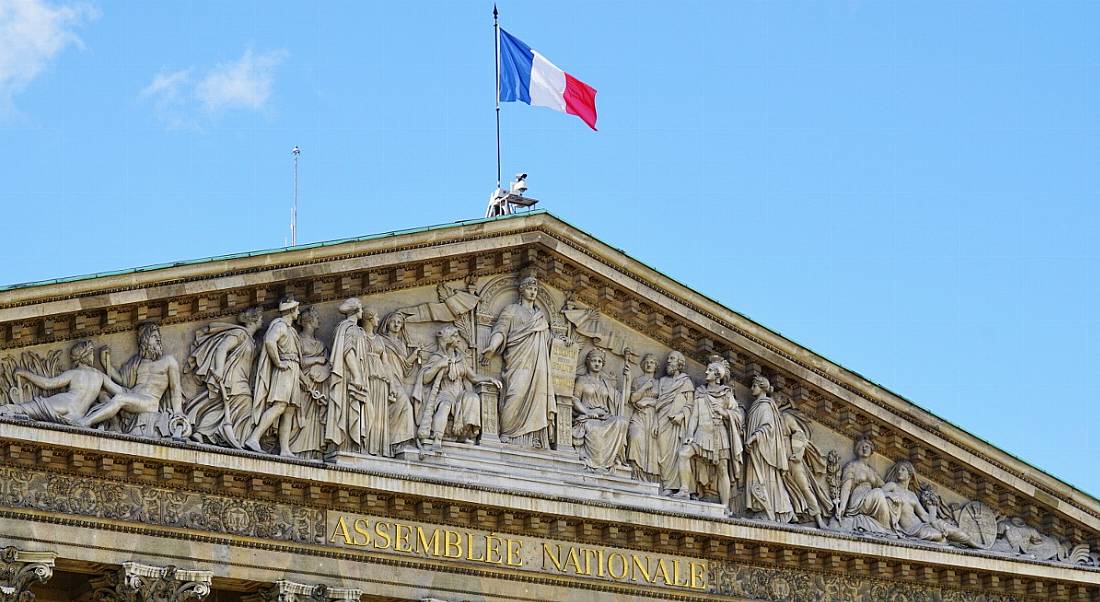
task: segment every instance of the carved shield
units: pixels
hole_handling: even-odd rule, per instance
[[[980,544],[981,549],[989,549],[995,542],[997,535],[997,520],[996,513],[989,507],[980,501],[970,501],[961,508],[958,518],[959,527],[970,536],[971,540],[976,544]]]

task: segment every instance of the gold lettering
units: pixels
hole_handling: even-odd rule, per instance
[[[648,563],[648,557],[644,561],[634,554],[631,554],[631,580],[637,580],[637,574],[640,570],[645,581],[652,583],[653,579],[650,573]]]
[[[597,551],[597,557],[598,555],[597,564],[598,571],[597,576],[600,577],[604,577],[606,573],[605,572],[605,567],[606,565],[604,555],[604,551],[601,549]]]
[[[337,535],[342,535],[345,545],[352,545],[352,538],[349,532],[349,529],[345,518],[342,514],[338,519],[338,523],[330,539],[330,543],[337,542]]]
[[[516,567],[523,566],[522,558],[520,556],[522,541],[510,539],[507,542],[507,565]]]
[[[569,560],[573,565],[575,574],[580,575],[588,575],[588,573],[582,570],[581,566],[581,562],[575,547],[571,546],[569,550]]]
[[[357,518],[353,524],[353,528],[356,533],[363,536],[362,542],[356,541],[351,545],[364,546],[370,546],[369,522],[363,518]]]
[[[693,589],[705,589],[705,566],[701,563],[691,562],[689,566],[691,577],[690,587]]]
[[[470,560],[480,562],[485,562],[486,558],[484,554],[480,557],[474,557],[474,538],[472,532],[467,531],[466,535],[467,545],[466,543],[467,551],[467,560]]]
[[[395,523],[395,536],[394,551],[410,553],[414,551],[410,541],[412,538],[412,530],[410,526],[399,523]]]
[[[445,547],[444,556],[448,558],[460,558],[462,555],[461,534],[455,531],[445,530]],[[452,548],[454,552],[452,555]]]
[[[432,529],[432,534],[430,538],[425,537],[425,529],[417,525],[416,530],[417,539],[419,546],[424,552],[433,556],[440,556],[439,528]]]
[[[375,534],[386,543],[382,545],[375,544],[375,548],[384,550],[391,548],[392,537],[387,528],[391,523],[378,521],[375,524]]]
[[[583,552],[584,567],[586,576],[592,576],[593,572],[592,558],[597,557],[596,551],[589,548],[584,548],[582,552]],[[602,574],[602,569],[600,571]]]
[[[675,585],[672,575],[671,577],[669,571],[669,566],[671,563],[674,567],[680,563],[671,561],[662,558],[658,560],[657,569],[654,579],[656,579],[658,576],[662,578],[665,584],[670,585]]]
[[[608,567],[608,573],[611,578],[617,580],[624,580],[629,572],[628,562],[626,558],[623,554],[614,552],[609,554],[607,563]],[[621,567],[619,574],[616,574],[614,563],[617,558],[619,560]]]
[[[494,564],[500,564],[504,561],[499,547],[503,542],[499,537],[492,535],[486,535],[486,562]]]
[[[673,581],[672,585],[680,587],[688,587],[689,584],[685,575],[682,583],[680,578],[684,575],[681,574],[681,562],[677,560],[673,562]]]
[[[560,559],[561,548],[559,544],[554,544],[555,549],[553,555],[551,552],[551,547],[549,543],[543,542],[543,569],[547,568],[546,560],[548,557],[556,570],[560,572],[564,572],[563,565]]]

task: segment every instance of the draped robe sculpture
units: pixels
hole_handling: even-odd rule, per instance
[[[319,315],[315,308],[309,307],[302,311],[299,320],[301,330],[299,337],[301,348],[301,370],[300,387],[301,409],[296,413],[294,431],[291,443],[291,451],[297,455],[319,459],[324,448],[324,415],[327,409],[324,390],[325,382],[329,377],[331,368],[327,365],[328,351],[320,340],[316,338],[316,331],[319,324]]]
[[[362,450],[363,438],[363,406],[368,395],[364,364],[366,352],[366,333],[360,324],[363,314],[362,304],[356,297],[343,302],[337,310],[346,317],[336,326],[330,358],[331,374],[328,387],[326,420],[324,431],[325,440],[335,452],[358,452]]]
[[[621,415],[621,392],[602,370],[606,360],[605,352],[600,349],[591,349],[585,359],[586,371],[577,377],[573,391],[574,413],[573,444],[587,468],[607,470],[614,466],[623,464],[628,424],[628,420]],[[630,378],[629,365],[624,368],[624,379]]]
[[[528,447],[548,447],[550,442],[548,429],[552,416],[556,411],[556,402],[552,388],[549,354],[551,334],[546,314],[535,303],[538,292],[538,280],[528,276],[519,283],[520,300],[504,308],[496,321],[482,357],[483,364],[503,350],[503,373],[504,389],[499,411],[500,438],[502,442]]]
[[[490,383],[499,389],[503,386],[500,381],[478,375],[468,359],[457,328],[453,326],[446,326],[437,333],[437,349],[433,352],[420,371],[414,386],[413,395],[421,409],[419,420],[418,435],[422,445],[431,445],[438,449],[450,422],[451,432],[459,442],[473,441],[481,432],[481,399],[473,389],[473,384]]]
[[[646,354],[640,362],[643,374],[634,380],[631,387],[630,404],[633,411],[630,416],[627,439],[627,461],[631,468],[636,479],[652,482],[660,482],[660,468],[656,437],[656,408],[659,383],[656,373],[658,362],[654,354]]]
[[[187,369],[205,385],[198,394],[187,402],[185,410],[193,426],[192,438],[196,441],[239,448],[252,429],[252,389],[251,384],[255,351],[254,337],[262,323],[263,316],[261,308],[251,308],[238,315],[238,324],[214,322],[197,330],[187,361]]]
[[[691,379],[683,370],[687,361],[679,351],[673,351],[668,354],[666,361],[666,375],[659,380],[655,414],[656,430],[656,443],[662,490],[667,492],[680,490],[678,454],[684,438],[684,433],[691,411],[695,386]]]
[[[410,396],[408,380],[416,373],[421,360],[421,351],[419,347],[411,345],[405,327],[406,315],[399,310],[390,313],[382,319],[379,329],[379,333],[386,348],[385,360],[392,378],[394,400],[390,403],[388,415],[391,444],[395,449],[417,437],[417,411]]]
[[[833,501],[819,479],[826,469],[825,461],[810,437],[810,426],[808,420],[790,404],[785,404],[781,409],[781,419],[790,435],[787,440],[789,447],[788,465],[789,469],[784,475],[784,482],[790,497],[793,510],[796,515],[812,517],[820,529],[826,528],[826,518],[833,513]]]
[[[765,515],[771,520],[789,521],[793,516],[793,508],[784,480],[784,475],[789,469],[790,433],[775,401],[767,395],[773,391],[768,379],[757,375],[753,380],[751,390],[754,399],[748,414],[746,429],[746,446],[748,453],[748,468],[746,476],[746,508],[750,511]]]

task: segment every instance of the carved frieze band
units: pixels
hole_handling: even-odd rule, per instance
[[[57,554],[53,552],[29,551],[21,550],[10,546],[0,550],[0,602],[34,602],[35,596],[30,590],[31,584],[48,582],[53,573],[54,564]]]
[[[55,474],[0,466],[0,506],[31,509],[100,518],[131,521],[160,526],[190,528],[229,534],[302,543],[321,543],[324,537],[324,512],[318,509],[293,506],[260,500],[250,500],[107,481],[95,478]]]
[[[822,449],[800,398],[784,391],[782,374],[766,374],[758,365],[736,371],[727,357],[708,355],[702,377],[692,376],[681,351],[631,349],[631,338],[602,313],[566,294],[562,300],[531,272],[437,286],[435,296],[383,313],[355,296],[338,305],[339,318],[331,332],[320,332],[321,312],[286,294],[267,325],[261,307],[245,309],[234,322],[212,322],[195,329],[185,357],[167,352],[159,324],[146,321],[136,331],[137,353],[117,366],[109,349],[81,340],[70,346],[67,370],[58,349],[43,356],[28,352],[0,362],[0,416],[279,455],[340,463],[399,457],[413,462],[442,451],[444,442],[552,452],[574,463],[572,470],[643,482],[661,495],[715,503],[728,515],[773,523],[799,523],[825,531],[909,540],[1073,564],[1098,564],[1087,543],[1043,532],[1019,515],[999,513],[981,498],[948,504],[918,472],[921,463],[900,459],[884,474],[873,465],[874,439],[858,438],[846,463],[837,449]],[[193,494],[133,490],[129,506],[115,496],[95,511],[112,518],[200,528],[219,520],[227,532],[296,541],[318,536],[289,507],[255,501],[216,501]],[[94,494],[63,497],[61,513],[92,503]],[[409,331],[414,323],[432,327],[432,341],[418,341]],[[262,515],[275,507],[285,514],[275,524]]]

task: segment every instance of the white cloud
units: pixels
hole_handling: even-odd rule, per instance
[[[171,128],[195,127],[202,119],[229,110],[267,111],[273,88],[275,68],[285,59],[286,51],[278,50],[256,53],[249,47],[238,60],[220,63],[205,72],[199,77],[192,77],[193,69],[163,70],[155,75],[150,83],[139,92],[139,97],[153,103],[160,117]]]
[[[99,17],[99,12],[95,7],[82,3],[54,5],[42,0],[0,0],[0,113],[11,109],[13,97],[27,87],[50,63],[59,53],[69,46],[81,47],[82,43],[74,30]]]
[[[255,54],[249,48],[238,61],[219,64],[199,82],[196,88],[196,95],[206,111],[215,111],[236,108],[259,110],[264,109],[271,94],[274,68],[285,58],[285,52],[277,51]]]

